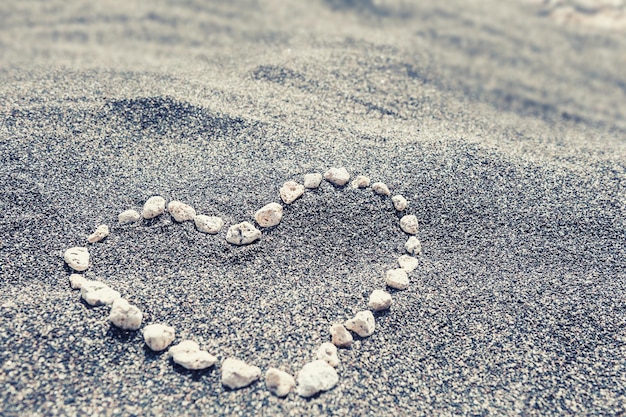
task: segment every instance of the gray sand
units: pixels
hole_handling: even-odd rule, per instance
[[[626,41],[623,33],[553,22],[536,3],[456,0],[437,6],[396,1],[313,1],[285,6],[283,1],[187,2],[69,2],[61,0],[0,3],[0,262],[0,415],[509,415],[620,414],[626,412],[626,170]],[[370,190],[337,189],[326,183],[286,208],[283,223],[263,233],[262,242],[239,249],[224,242],[225,228],[217,237],[197,233],[191,223],[174,224],[168,216],[130,226],[117,226],[116,215],[156,194],[193,204],[199,214],[222,215],[228,225],[250,219],[259,207],[276,200],[281,183],[332,166],[345,166],[353,175],[364,174],[406,196],[421,225],[422,255],[408,291],[395,293],[392,311],[377,315],[377,333],[341,353],[340,384],[333,390],[311,399],[273,397],[261,382],[233,392],[219,384],[219,369],[191,373],[145,348],[138,333],[117,331],[106,322],[106,308],[89,308],[69,286],[62,251],[80,243],[102,222],[111,225],[112,235],[90,248],[94,264],[86,276],[106,281],[144,311],[146,322],[166,321],[178,328],[178,338],[191,337],[221,359],[232,355],[265,369],[274,365],[295,374],[328,336],[327,326],[366,307],[369,292],[382,286],[384,270],[394,267],[405,240],[390,199],[373,196]]]

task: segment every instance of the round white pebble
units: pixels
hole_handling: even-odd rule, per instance
[[[360,175],[359,174],[351,183],[351,187],[356,189],[363,188],[367,188],[370,184],[370,178],[366,176]]]
[[[372,312],[368,310],[363,311],[359,311],[353,318],[346,321],[345,326],[347,329],[353,331],[361,337],[369,337],[374,333],[375,329],[375,319]]]
[[[409,279],[407,273],[404,269],[398,268],[400,269],[394,269],[386,271],[386,276],[385,281],[388,286],[392,288],[400,290],[404,290],[408,288],[409,284]]]
[[[275,226],[281,222],[283,215],[283,207],[278,203],[270,203],[259,209],[255,214],[255,219],[259,226],[264,227],[270,227]]]
[[[92,234],[88,236],[88,242],[91,243],[99,242],[100,241],[107,237],[110,233],[109,227],[106,225],[99,225],[96,229]]]
[[[374,290],[370,295],[368,303],[368,307],[375,311],[382,311],[386,310],[390,308],[393,302],[392,296],[385,291],[381,290]]]
[[[304,174],[304,187],[308,189],[314,189],[319,187],[323,178],[321,174],[319,173],[312,173],[308,174]]]
[[[206,369],[212,366],[217,362],[217,358],[204,350],[200,350],[199,346],[196,342],[189,340],[185,340],[176,345],[172,346],[168,351],[168,354],[175,363],[187,369],[194,370]]]
[[[292,375],[289,374],[276,368],[269,368],[266,373],[265,380],[268,390],[278,397],[283,397],[287,396],[296,385],[295,380]]]
[[[110,313],[108,320],[117,327],[126,330],[138,330],[141,326],[143,315],[139,308],[131,304],[126,300],[122,298],[117,298],[112,304]]]
[[[310,397],[322,391],[327,391],[331,389],[337,384],[339,379],[336,370],[325,361],[323,360],[317,360],[312,362],[305,364],[299,373],[297,381],[298,385],[297,390],[298,394],[303,397]]]
[[[239,245],[246,245],[252,243],[257,240],[260,239],[262,235],[260,231],[254,227],[251,223],[247,222],[243,222],[232,226],[228,229],[226,237],[226,241],[232,244]]]
[[[372,184],[371,188],[376,194],[384,196],[388,196],[391,194],[389,189],[387,185],[381,182],[377,182],[373,184]]]
[[[84,283],[88,281],[83,275],[77,274],[71,274],[69,277],[70,285],[72,289],[80,289]]]
[[[123,212],[118,215],[118,221],[120,224],[124,224],[133,223],[139,221],[141,218],[140,214],[135,210],[130,209],[130,210],[123,211]]]
[[[220,231],[224,224],[223,220],[219,217],[216,216],[198,215],[194,217],[194,222],[198,231],[205,233],[212,234],[216,234]]]
[[[165,198],[158,196],[153,196],[148,199],[145,203],[142,212],[142,217],[145,219],[151,219],[157,217],[165,212]]]
[[[324,179],[336,186],[344,186],[349,180],[350,176],[348,172],[345,167],[337,168],[332,167],[324,173]]]
[[[87,270],[89,267],[89,258],[90,256],[87,248],[83,247],[74,247],[67,249],[64,253],[64,259],[67,264],[73,269],[80,272]]]
[[[190,221],[196,217],[196,213],[195,209],[191,206],[187,204],[180,201],[171,201],[167,206],[167,211],[171,214],[175,221],[179,222]]]
[[[398,259],[398,263],[401,268],[408,272],[414,271],[417,267],[418,266],[418,262],[417,258],[407,255],[401,255]]]
[[[395,209],[398,211],[404,211],[408,206],[408,202],[404,196],[400,195],[396,195],[392,197],[392,201]]]
[[[303,195],[304,191],[304,186],[294,181],[288,181],[283,184],[279,191],[281,198],[285,204],[290,204]]]
[[[343,324],[335,323],[330,328],[330,332],[333,344],[338,347],[349,347],[353,344],[353,339],[352,335],[348,331]]]
[[[245,387],[249,385],[253,382],[259,379],[261,375],[261,371],[258,367],[249,365],[240,360],[232,358],[226,358],[222,364],[222,372],[221,381],[223,385],[231,389],[236,389]]]
[[[333,367],[337,367],[340,363],[337,351],[337,347],[332,343],[328,342],[324,342],[318,349],[316,353],[316,358],[319,360],[323,360]]]
[[[407,241],[404,246],[406,251],[410,254],[417,255],[421,254],[422,250],[422,248],[421,243],[417,237],[413,236],[411,236]]]
[[[175,330],[173,327],[163,324],[157,324],[159,323],[147,325],[142,331],[144,340],[147,346],[154,351],[161,351],[167,348],[175,339]]]
[[[81,296],[85,302],[92,306],[111,305],[113,302],[121,297],[120,293],[114,290],[104,283],[103,282],[86,280],[81,286]]]
[[[403,231],[408,234],[415,235],[418,233],[418,221],[416,215],[404,215],[400,220],[400,226]]]

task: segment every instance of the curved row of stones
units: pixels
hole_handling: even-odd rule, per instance
[[[333,324],[329,330],[330,342],[322,343],[315,353],[316,360],[305,364],[296,378],[278,368],[268,368],[265,374],[266,387],[276,396],[285,397],[295,388],[300,396],[307,397],[332,389],[338,382],[339,378],[335,368],[339,365],[338,348],[349,348],[353,342],[352,332],[363,338],[371,336],[375,330],[375,319],[372,311],[381,311],[389,309],[393,302],[391,294],[381,289],[376,289],[370,295],[368,304],[369,310],[360,311],[353,317],[344,322]],[[131,304],[116,291],[103,282],[88,280],[82,275],[75,273],[69,276],[71,289],[80,289],[82,299],[91,306],[110,306],[109,320],[113,325],[125,330],[135,331],[141,328],[143,315],[139,308]],[[152,351],[161,352],[168,348],[168,355],[176,364],[191,370],[205,369],[215,365],[219,359],[203,349],[194,340],[184,340],[170,347],[176,337],[175,328],[163,323],[152,323],[143,327],[142,332],[145,343]],[[421,242],[417,239],[418,223],[415,215],[404,215],[400,220],[400,227],[409,237],[404,246],[407,253],[398,258],[399,267],[385,272],[385,283],[388,287],[403,291],[409,287],[408,273],[417,267],[418,261],[413,255],[421,254]],[[351,177],[345,168],[330,168],[323,176],[319,173],[305,174],[303,184],[292,181],[286,182],[280,189],[280,197],[284,204],[290,204],[302,196],[306,189],[318,189],[323,178],[337,187],[344,187]],[[221,383],[232,390],[245,387],[261,378],[261,369],[234,358],[226,358],[221,365]],[[167,206],[167,210],[176,222],[193,221],[198,231],[216,235],[224,225],[223,219],[214,216],[198,215],[192,207],[179,201],[171,201]],[[119,224],[127,224],[157,217],[166,212],[166,201],[161,196],[153,196],[146,201],[141,214],[134,210],[127,210],[118,215]],[[261,239],[261,231],[248,221],[230,226],[225,239],[233,245],[246,245]],[[273,202],[259,209],[254,216],[258,226],[264,228],[278,225],[283,218],[283,205]],[[71,247],[64,252],[64,260],[75,272],[85,272],[90,266],[88,247]],[[87,238],[88,243],[93,244],[106,238],[110,233],[109,226],[101,225]],[[391,199],[396,210],[402,213],[408,208],[408,201],[401,195],[394,195]],[[389,189],[382,181],[371,184],[373,192],[382,196],[392,196]],[[370,188],[370,178],[359,175],[351,183],[352,188]]]

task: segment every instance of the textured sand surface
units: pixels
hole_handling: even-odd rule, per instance
[[[83,1],[0,2],[0,386],[0,415],[515,415],[618,414],[626,412],[626,41],[621,32],[582,25],[558,25],[536,3],[452,0],[433,7],[424,2],[333,0],[304,2],[264,1]],[[333,166],[345,166],[352,175],[365,174],[406,196],[420,223],[424,252],[407,291],[395,293],[393,310],[377,316],[377,332],[340,353],[339,385],[331,391],[307,400],[292,394],[284,400],[271,395],[262,382],[233,392],[219,384],[219,368],[201,372],[187,371],[145,348],[138,333],[117,331],[106,322],[106,309],[88,307],[70,287],[62,253],[66,248],[83,244],[98,224],[109,224],[112,235],[90,248],[94,264],[86,277],[104,280],[143,310],[146,322],[165,321],[176,327],[178,339],[191,337],[221,360],[233,355],[265,370],[273,366],[295,374],[328,337],[327,326],[365,308],[370,291],[382,287],[384,270],[395,267],[405,240],[390,198],[373,197],[371,190],[336,189],[326,182],[286,208],[282,224],[264,232],[260,243],[239,249],[224,241],[227,225],[252,220],[256,209],[276,200],[282,183]],[[192,204],[199,214],[222,216],[227,224],[218,237],[197,233],[192,223],[174,224],[169,215],[131,226],[117,226],[117,213],[139,208],[152,194]]]

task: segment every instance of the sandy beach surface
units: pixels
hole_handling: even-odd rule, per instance
[[[626,411],[626,33],[617,25],[586,25],[582,19],[556,19],[547,4],[565,2],[449,0],[443,3],[393,0],[236,1],[40,1],[0,2],[0,416],[350,415],[355,416],[460,415],[623,415]],[[269,393],[263,380],[235,391],[220,384],[221,361],[233,356],[266,370],[274,366],[296,375],[321,343],[329,340],[328,327],[366,309],[370,291],[384,288],[384,272],[396,267],[406,240],[390,198],[325,182],[287,207],[281,224],[264,230],[260,242],[240,248],[225,242],[228,226],[252,219],[257,208],[280,199],[278,190],[287,179],[302,182],[304,174],[340,166],[386,184],[409,201],[408,213],[418,217],[423,250],[407,291],[393,291],[394,304],[388,312],[376,314],[376,333],[340,351],[339,382],[334,389],[308,399],[293,393],[283,400]],[[87,246],[86,238],[100,224],[109,224],[111,236],[89,247],[93,264],[84,276],[106,282],[144,312],[144,323],[167,322],[177,329],[176,341],[191,338],[219,358],[217,366],[204,371],[188,371],[146,347],[139,332],[120,331],[107,321],[108,307],[89,307],[70,286],[63,252],[71,246]],[[130,225],[118,225],[117,214],[127,209],[138,209],[153,194],[190,203],[199,214],[222,216],[226,225],[217,236],[198,233],[192,222],[178,224],[168,215]],[[569,12],[589,17],[593,12],[572,0]]]

